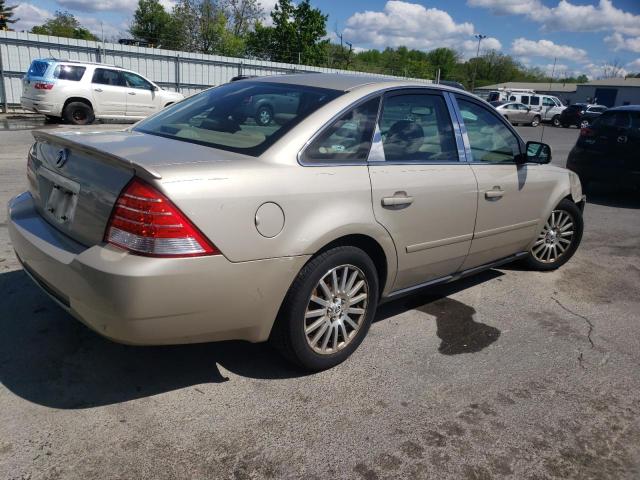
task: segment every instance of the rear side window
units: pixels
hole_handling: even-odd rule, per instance
[[[45,61],[38,60],[34,60],[31,64],[27,73],[28,77],[43,77],[45,74],[49,66],[49,62]]]
[[[594,126],[605,127],[627,128],[631,126],[631,120],[630,116],[628,112],[606,112],[594,122]]]
[[[92,80],[92,83],[97,84],[109,85],[114,86],[125,86],[123,77],[119,71],[107,69],[97,68],[94,73]]]
[[[534,96],[531,97],[530,105],[532,105],[536,106],[540,105],[540,97]]]
[[[523,96],[525,95],[521,96],[521,103],[528,105],[529,103],[529,96]]]
[[[86,70],[86,67],[79,66],[63,65],[58,65],[54,72],[53,77],[60,80],[79,81],[83,76]]]
[[[388,97],[385,101],[380,119],[380,127],[385,158],[386,162],[415,162],[419,163],[428,162],[459,161],[452,124],[448,109],[442,96],[426,94],[407,94]]]
[[[343,115],[322,133],[305,149],[302,159],[303,163],[350,163],[355,162],[362,163],[366,162],[370,148],[376,122],[380,100],[380,98],[375,98],[357,106]]]
[[[141,122],[134,130],[145,133],[254,156],[260,155],[287,132],[310,114],[339,96],[342,92],[335,90],[280,83],[240,81],[227,84],[203,92],[165,109],[160,113]]]

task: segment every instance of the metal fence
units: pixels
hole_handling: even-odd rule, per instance
[[[392,76],[345,70],[202,54],[88,41],[25,33],[0,31],[0,102],[6,114],[9,107],[19,107],[22,88],[21,80],[33,59],[40,58],[53,58],[104,63],[136,71],[163,87],[190,95],[206,88],[228,82],[233,77],[239,75],[271,75],[301,72],[316,72],[373,75],[386,78],[400,78]],[[410,79],[431,84],[431,80]]]

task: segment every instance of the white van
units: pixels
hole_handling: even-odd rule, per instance
[[[554,126],[559,127],[560,123],[559,117],[563,110],[567,109],[557,97],[549,95],[530,93],[518,93],[512,92],[509,96],[508,101],[513,101],[522,103],[531,108],[531,110],[539,112],[542,120],[546,122],[551,122]]]

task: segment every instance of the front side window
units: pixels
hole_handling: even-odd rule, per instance
[[[197,94],[167,108],[137,125],[133,130],[145,133],[254,156],[260,155],[287,132],[310,114],[339,96],[342,92],[335,90],[280,83],[242,81],[229,83]]]
[[[543,100],[543,106],[548,107],[555,107],[556,105],[552,99],[548,97],[544,97]]]
[[[513,163],[520,153],[520,143],[517,138],[503,122],[489,110],[473,102],[458,97],[458,104],[467,132],[473,159],[476,162],[501,163]]]
[[[386,162],[428,162],[459,161],[451,119],[444,99],[441,95],[420,94],[393,95],[385,100],[379,123],[382,136],[382,143]]]
[[[81,66],[65,65],[58,65],[54,71],[53,77],[60,80],[80,81],[86,71],[86,67]]]
[[[114,86],[125,86],[123,77],[119,71],[107,69],[97,68],[94,73],[92,80],[92,83],[97,84],[107,85]]]
[[[122,72],[125,80],[128,87],[132,88],[148,90],[152,90],[152,85],[146,80],[140,76],[129,72]]]
[[[303,163],[365,163],[371,146],[372,137],[374,132],[380,99],[376,98],[355,107],[343,115],[315,139],[305,150],[302,157]]]

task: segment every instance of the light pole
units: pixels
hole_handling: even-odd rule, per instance
[[[477,72],[477,70],[478,66],[477,66],[479,54],[481,43],[482,40],[487,38],[487,36],[485,35],[479,34],[475,34],[474,37],[478,39],[478,43],[476,57],[476,62],[473,75],[471,93],[472,91],[472,94],[475,89],[475,83]]]

